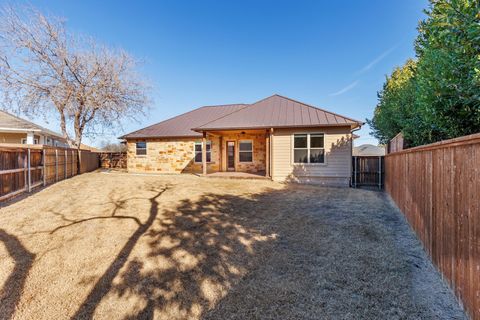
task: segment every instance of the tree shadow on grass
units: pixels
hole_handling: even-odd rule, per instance
[[[0,317],[3,319],[10,319],[14,315],[16,306],[20,299],[26,279],[33,264],[36,255],[28,251],[22,244],[19,239],[3,230],[4,229],[0,229],[0,240],[5,246],[9,254],[14,261],[15,265],[13,270],[8,278],[5,282],[0,293]]]
[[[150,205],[150,211],[147,221],[143,223],[139,223],[139,221],[134,218],[127,216],[114,216],[118,205],[114,211],[111,217],[96,217],[99,218],[132,218],[137,222],[138,227],[128,240],[112,263],[96,283],[92,290],[72,318],[73,319],[92,319],[96,308],[103,298],[110,290],[114,279],[127,260],[135,245],[139,239],[152,225],[158,214],[158,198],[169,189],[169,185],[159,189],[152,188],[152,191],[157,193],[149,199]],[[78,223],[85,221],[95,219],[91,218],[80,221],[79,219]],[[72,222],[66,226],[77,224]]]
[[[147,232],[149,250],[146,258],[134,258],[128,262],[125,272],[120,275],[120,281],[112,287],[112,293],[125,298],[136,297],[145,303],[133,314],[128,315],[125,319],[152,319],[156,310],[162,317],[172,319],[199,318],[225,296],[228,292],[262,257],[261,252],[277,237],[272,227],[269,231],[261,224],[262,217],[258,217],[256,210],[260,200],[268,207],[265,193],[248,197],[209,193],[194,201],[187,199],[182,200],[176,208],[162,213],[162,219]]]

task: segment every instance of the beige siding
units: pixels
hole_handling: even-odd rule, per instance
[[[334,185],[348,186],[351,173],[351,151],[352,145],[350,127],[325,127],[324,128],[302,129],[275,129],[272,140],[273,156],[273,165],[272,178],[277,181],[298,182],[307,182]],[[293,164],[293,133],[325,133],[325,164]]]

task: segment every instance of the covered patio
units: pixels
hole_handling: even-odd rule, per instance
[[[271,178],[271,143],[272,129],[262,129],[260,130],[230,130],[202,131],[202,146],[197,153],[202,153],[201,157],[202,175],[210,177],[243,178]],[[208,159],[207,152],[213,152],[219,152],[216,157],[219,163],[215,172],[208,172]]]

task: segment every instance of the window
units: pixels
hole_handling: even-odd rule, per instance
[[[202,161],[202,142],[195,142],[195,162],[197,163],[201,163]],[[207,147],[206,152],[206,160],[207,162],[211,162],[211,141],[207,141],[206,144]]]
[[[293,151],[293,163],[325,163],[324,144],[324,134],[316,133],[310,134],[294,134]]]
[[[239,162],[252,162],[253,160],[253,142],[250,140],[242,140],[240,141],[239,142]]]
[[[147,153],[147,143],[144,141],[140,142],[136,142],[136,155],[146,155]]]
[[[21,143],[22,144],[27,144],[27,139],[26,138],[22,138]],[[38,144],[38,139],[34,139],[34,144]]]

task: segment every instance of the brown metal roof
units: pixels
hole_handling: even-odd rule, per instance
[[[274,95],[249,105],[245,104],[239,104],[202,107],[175,117],[139,130],[122,136],[123,139],[163,137],[188,137],[201,136],[201,131],[214,130],[249,129],[262,128],[297,127],[334,126],[346,126],[357,127],[363,125],[363,122],[353,119],[278,95]]]
[[[234,104],[232,105],[205,106],[166,120],[161,122],[122,136],[123,139],[160,137],[186,137],[201,136],[201,134],[190,129],[197,127],[215,119],[217,119],[231,113],[245,108],[248,105],[242,104]]]
[[[363,122],[356,120],[328,111],[285,97],[278,95],[273,95],[239,110],[207,123],[195,128],[196,131],[240,129],[294,127],[336,126],[361,126]]]

